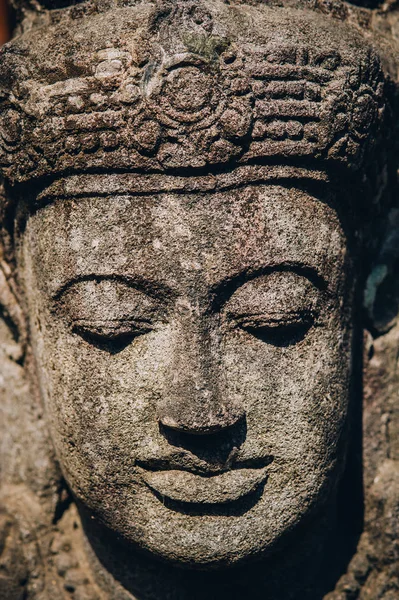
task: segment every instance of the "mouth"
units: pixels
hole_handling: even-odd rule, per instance
[[[258,459],[240,464],[236,464],[228,469],[221,472],[210,472],[206,473],[184,468],[165,468],[157,470],[142,468],[142,476],[145,483],[158,497],[180,503],[200,505],[222,505],[234,502],[256,492],[260,487],[265,484],[268,476],[267,467],[272,461],[272,456],[264,459]]]
[[[264,469],[239,469],[207,477],[185,471],[173,470],[154,472],[148,472],[143,475],[143,479],[149,488],[161,496],[174,501],[191,504],[227,504],[249,495],[257,490],[261,484],[265,484],[267,477],[267,472],[265,467]]]

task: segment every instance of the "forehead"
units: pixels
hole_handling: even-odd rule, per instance
[[[24,236],[24,246],[32,259],[37,278],[50,294],[56,293],[57,289],[71,279],[89,274],[139,276],[178,286],[195,275],[210,285],[247,269],[284,264],[299,264],[311,267],[327,280],[332,279],[342,268],[345,252],[345,238],[335,210],[324,201],[302,190],[274,185],[261,185],[203,195],[174,193],[143,196],[123,196],[80,198],[58,201],[41,209],[30,218]]]

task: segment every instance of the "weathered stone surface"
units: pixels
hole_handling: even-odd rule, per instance
[[[161,2],[43,2],[14,0],[17,26],[13,40],[0,50],[0,160],[1,186],[0,340],[1,433],[0,598],[44,600],[172,600],[238,598],[281,600],[392,600],[399,597],[398,297],[397,118],[398,14],[394,5],[357,7],[343,2],[231,2],[196,0]]]

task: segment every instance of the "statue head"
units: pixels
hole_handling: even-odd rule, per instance
[[[356,28],[311,11],[214,2],[179,2],[174,5],[136,4],[110,9],[100,4],[85,11],[83,5],[49,14],[4,49],[2,60],[3,95],[0,155],[5,183],[4,222],[4,262],[12,295],[18,300],[14,321],[27,322],[27,370],[40,399],[62,474],[82,510],[129,544],[181,565],[205,567],[235,564],[277,551],[300,528],[334,510],[338,484],[344,468],[353,408],[356,401],[361,344],[359,308],[376,237],[371,234],[387,206],[388,84],[378,56]]]

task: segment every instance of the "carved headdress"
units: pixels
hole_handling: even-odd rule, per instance
[[[252,6],[235,12],[228,5],[196,2],[139,5],[134,8],[115,8],[110,15],[100,2],[95,15],[78,20],[85,24],[75,31],[73,17],[83,7],[70,8],[71,20],[63,25],[53,16],[59,34],[29,46],[29,37],[37,35],[34,30],[4,49],[1,64],[2,96],[0,106],[0,165],[10,184],[42,178],[48,180],[78,173],[120,173],[225,175],[205,178],[193,185],[210,189],[246,180],[308,176],[317,178],[317,170],[344,168],[375,177],[375,160],[383,164],[382,149],[387,147],[387,82],[378,56],[358,31],[343,24],[336,30],[323,15],[297,12],[294,32],[291,19],[278,9],[262,10]],[[155,187],[171,186],[158,176]],[[130,179],[134,187],[139,185],[137,176]],[[105,22],[108,39],[102,38]],[[230,173],[239,167],[239,176]]]

